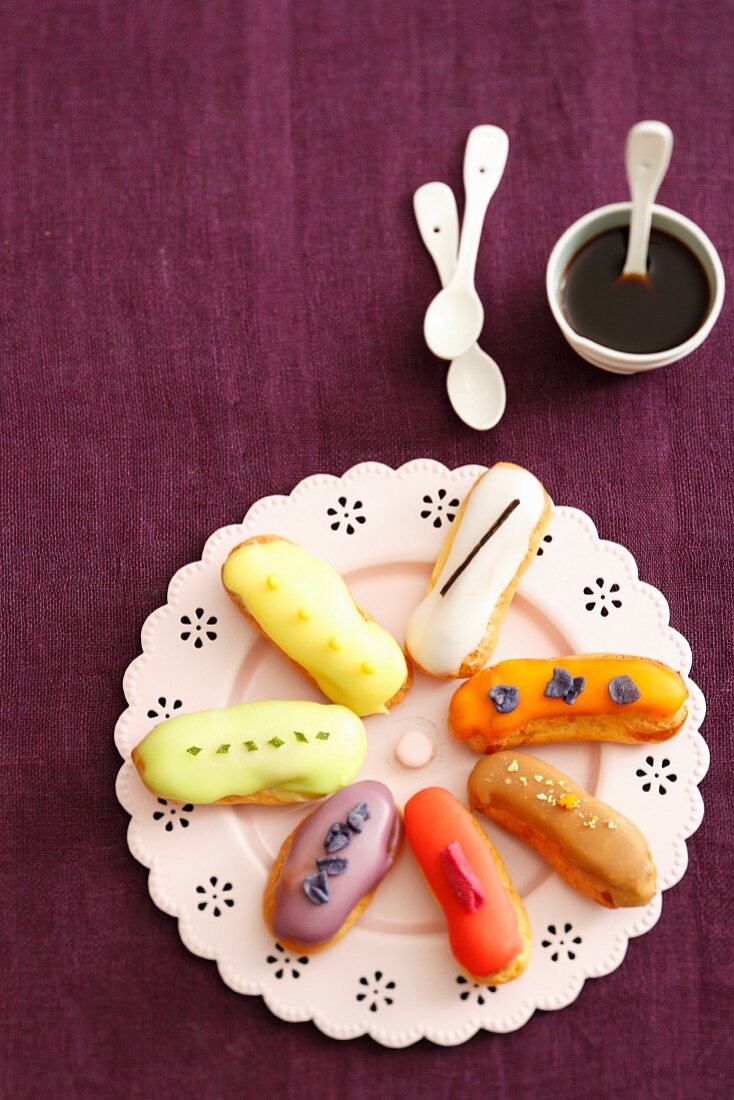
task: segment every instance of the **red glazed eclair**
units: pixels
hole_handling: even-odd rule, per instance
[[[484,984],[500,984],[518,977],[527,965],[530,949],[530,928],[527,914],[498,854],[481,827],[459,801],[446,789],[435,787],[418,791],[406,804],[404,812],[405,835],[432,892],[445,915],[452,952],[465,973],[474,981]]]

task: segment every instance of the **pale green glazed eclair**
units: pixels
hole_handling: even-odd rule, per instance
[[[177,801],[203,804],[219,802],[286,803],[316,799],[339,790],[354,779],[366,755],[366,735],[362,721],[346,707],[309,702],[275,701],[246,703],[223,709],[203,711],[177,716],[155,726],[133,750],[132,759],[145,785],[156,795]]]

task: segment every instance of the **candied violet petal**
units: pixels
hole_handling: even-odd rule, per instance
[[[564,698],[567,693],[573,690],[574,682],[572,675],[566,670],[562,668],[554,667],[552,679],[546,685],[544,693],[545,697],[552,698]]]
[[[564,702],[570,705],[575,703],[576,700],[583,691],[585,687],[585,677],[575,677],[572,686],[563,696]]]
[[[326,835],[324,846],[327,852],[331,854],[339,851],[349,845],[351,838],[351,832],[349,826],[340,822],[331,825]]]
[[[502,714],[510,713],[516,709],[519,703],[519,689],[512,685],[505,685],[501,684],[493,687],[489,690],[488,696],[493,703],[497,711]]]
[[[630,704],[637,701],[640,697],[641,693],[635,682],[627,675],[620,675],[613,678],[609,683],[608,688],[610,696],[615,703],[622,705]]]
[[[362,831],[365,821],[370,819],[370,813],[366,802],[359,802],[347,815],[347,821],[349,828],[358,833]]]
[[[303,890],[308,899],[314,904],[319,905],[328,903],[329,899],[329,893],[326,871],[320,871],[306,877],[303,882]]]
[[[337,876],[343,874],[347,869],[349,860],[345,857],[328,856],[315,859],[319,869],[325,872],[327,876]]]

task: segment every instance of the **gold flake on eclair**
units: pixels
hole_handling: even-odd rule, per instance
[[[572,810],[579,802],[579,798],[571,792],[567,792],[558,799],[558,803],[564,810]]]
[[[508,766],[507,771],[510,772],[518,772],[519,768],[518,762],[515,758]]]

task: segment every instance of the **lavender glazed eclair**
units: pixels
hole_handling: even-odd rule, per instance
[[[264,894],[263,915],[271,934],[286,948],[304,954],[320,951],[344,935],[368,906],[375,891],[398,857],[403,835],[402,822],[391,792],[384,784],[374,781],[362,781],[349,786],[332,796],[302,822],[286,839],[271,871]]]

